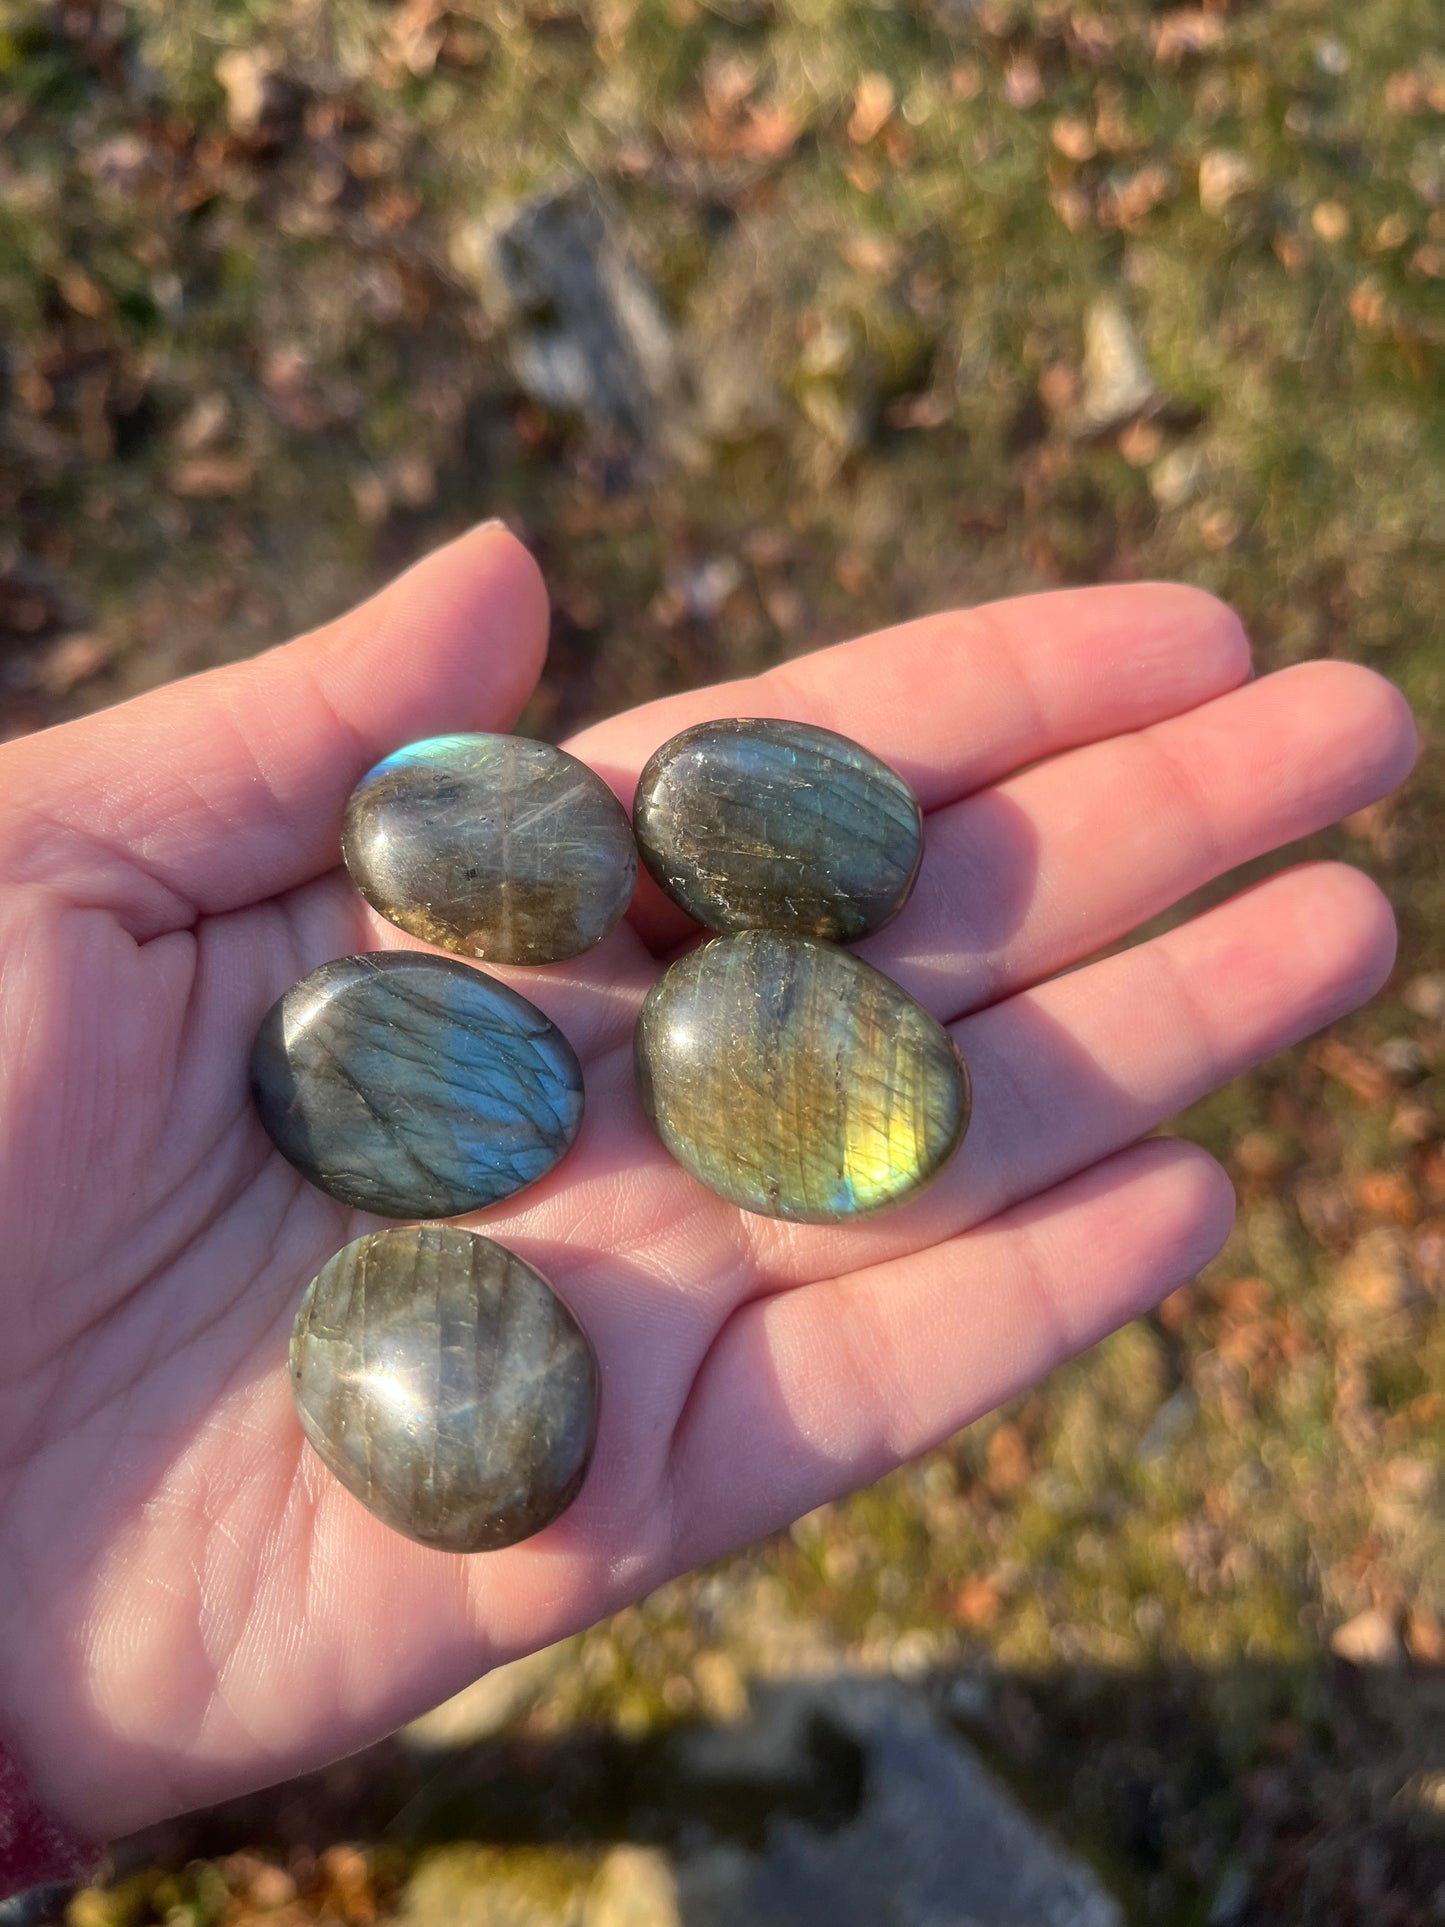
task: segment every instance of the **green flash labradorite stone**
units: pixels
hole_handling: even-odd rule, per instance
[[[347,804],[342,837],[346,867],[364,898],[387,920],[438,947],[499,963],[535,965],[571,959],[594,945],[626,911],[634,890],[638,858],[626,814],[601,777],[568,753],[534,740],[495,734],[441,736],[409,745],[380,762],[362,779]]]
[[[700,923],[723,932],[762,926],[846,943],[882,926],[903,906],[913,886],[923,852],[919,804],[902,778],[862,746],[820,727],[775,720],[736,719],[701,724],[678,734],[653,754],[640,775],[634,808],[634,829],[644,862],[661,887]]]
[[[665,1146],[680,1163],[719,1195],[751,1212],[803,1222],[834,1222],[884,1208],[911,1196],[943,1167],[962,1139],[970,1113],[969,1083],[964,1065],[948,1033],[892,981],[859,959],[824,942],[762,930],[712,940],[674,964],[647,996],[636,1033],[636,1059],[642,1100]]]
[[[311,1183],[349,1205],[385,1216],[431,1218],[452,1216],[499,1202],[545,1175],[571,1147],[583,1117],[583,1081],[577,1058],[561,1032],[532,1003],[475,968],[431,955],[386,951],[343,958],[322,965],[289,989],[264,1018],[252,1052],[252,1090],[261,1121],[278,1149]]]
[[[354,1241],[332,1258],[310,1284],[299,1309],[290,1346],[290,1373],[302,1427],[323,1461],[348,1490],[389,1526],[424,1545],[461,1553],[498,1549],[541,1531],[567,1507],[583,1483],[595,1438],[599,1400],[597,1363],[584,1331],[544,1278],[512,1253],[486,1238],[455,1226],[397,1227]]]

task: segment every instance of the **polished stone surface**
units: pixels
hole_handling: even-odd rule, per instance
[[[676,735],[655,752],[639,776],[633,824],[645,865],[663,889],[702,924],[723,932],[763,926],[846,943],[879,928],[901,908],[913,887],[923,851],[919,805],[902,777],[861,746],[822,728],[776,720],[736,719],[704,723]]]
[[[447,1217],[495,1203],[539,1179],[567,1152],[580,1127],[584,1097],[580,1065],[562,1033],[530,1002],[477,969],[436,956],[389,951],[342,958],[322,965],[289,989],[264,1018],[252,1052],[252,1090],[261,1120],[280,1152],[318,1188],[357,1208],[392,1217]]]
[[[362,1503],[394,1529],[426,1545],[455,1552],[492,1551],[537,1533],[565,1509],[583,1484],[596,1433],[599,1391],[596,1357],[579,1323],[540,1274],[494,1241],[456,1226],[393,1227],[354,1241],[329,1261],[309,1286],[298,1311],[290,1347],[290,1373],[303,1430],[327,1466]]]
[[[858,958],[824,942],[762,930],[712,940],[672,965],[645,1001],[636,1037],[637,1070],[643,1102],[666,1148],[706,1186],[748,1211],[804,1222],[834,1222],[884,1208],[913,1194],[948,1162],[967,1128],[970,1102],[967,1072],[947,1031],[890,980]]]
[[[535,965],[571,959],[590,948],[620,919],[631,901],[637,874],[636,851],[626,814],[602,778],[571,755],[544,743],[504,734],[448,735],[413,743],[375,765],[352,793],[343,824],[343,853],[349,873],[363,896],[384,918],[437,947],[499,963]]]

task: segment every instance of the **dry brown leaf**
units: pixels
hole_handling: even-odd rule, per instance
[[[221,55],[215,63],[214,74],[226,97],[227,120],[232,132],[244,139],[256,134],[282,104],[287,89],[268,52],[253,48],[232,48]]]
[[[1083,163],[1094,157],[1098,149],[1093,131],[1088,122],[1079,116],[1061,116],[1055,120],[1051,129],[1051,143],[1065,158],[1076,163]]]
[[[390,59],[416,78],[424,78],[432,73],[445,38],[447,7],[442,0],[406,0],[392,19],[387,51]]]
[[[1200,1299],[1197,1287],[1191,1283],[1177,1288],[1163,1299],[1156,1309],[1156,1316],[1165,1330],[1172,1334],[1180,1334],[1193,1324],[1198,1314]]]
[[[1343,241],[1350,233],[1351,221],[1349,211],[1342,203],[1334,200],[1326,200],[1316,204],[1311,214],[1311,225],[1317,236],[1328,244],[1334,245]]]
[[[1051,414],[1066,415],[1074,409],[1079,400],[1079,382],[1075,371],[1068,363],[1058,362],[1050,365],[1041,372],[1038,385],[1040,399]]]
[[[1117,445],[1125,461],[1135,468],[1148,467],[1160,454],[1163,443],[1163,432],[1157,422],[1141,419],[1130,423],[1120,432]]]
[[[1397,212],[1386,217],[1378,224],[1372,243],[1380,252],[1389,253],[1397,250],[1409,240],[1411,232],[1410,221],[1401,213]]]
[[[1378,1609],[1369,1608],[1335,1630],[1330,1637],[1330,1649],[1337,1656],[1356,1666],[1376,1667],[1397,1665],[1404,1656],[1394,1618]]]
[[[1401,1224],[1412,1224],[1419,1217],[1419,1202],[1413,1188],[1402,1173],[1395,1171],[1370,1171],[1357,1176],[1353,1188],[1355,1204],[1362,1210],[1377,1216],[1388,1217]]]
[[[1121,184],[1108,186],[1099,200],[1099,217],[1101,224],[1129,231],[1136,229],[1151,212],[1170,196],[1176,184],[1174,172],[1165,162],[1155,161],[1147,164]]]
[[[982,70],[975,64],[970,62],[962,62],[955,65],[949,72],[949,86],[950,98],[956,103],[966,103],[976,98],[982,90],[983,84]]]
[[[710,115],[719,120],[735,115],[755,91],[760,77],[760,68],[756,61],[740,55],[726,55],[708,60],[703,72],[701,82],[703,97]]]
[[[1327,1076],[1344,1085],[1361,1103],[1371,1106],[1383,1104],[1391,1094],[1393,1086],[1388,1074],[1367,1056],[1338,1037],[1327,1037],[1319,1042],[1310,1053],[1310,1061]]]
[[[113,645],[101,635],[85,633],[67,636],[48,649],[37,666],[36,679],[40,688],[52,696],[64,696],[105,668],[113,654]]]
[[[901,249],[897,243],[877,234],[858,233],[845,239],[841,251],[844,259],[861,273],[875,279],[884,280],[892,278],[898,271],[901,259]]]
[[[1093,218],[1093,208],[1088,196],[1076,187],[1066,186],[1053,189],[1049,195],[1050,205],[1070,233],[1082,233],[1090,224]]]
[[[870,72],[861,78],[856,88],[852,112],[847,127],[848,138],[856,145],[867,145],[881,132],[893,113],[895,102],[895,93],[891,80],[880,72]]]
[[[1421,1225],[1412,1242],[1411,1249],[1411,1262],[1422,1284],[1434,1295],[1445,1291],[1445,1220],[1431,1219]]]
[[[1246,156],[1233,149],[1210,149],[1201,157],[1198,175],[1198,189],[1201,208],[1207,213],[1217,215],[1222,213],[1230,203],[1254,186],[1256,178],[1254,167]]]
[[[1384,86],[1384,104],[1389,113],[1406,116],[1421,112],[1426,104],[1427,89],[1424,76],[1414,70],[1402,69],[1389,76]]]
[[[196,455],[211,449],[229,428],[232,412],[230,402],[222,391],[215,390],[198,397],[177,425],[171,439],[176,452],[187,456]]]
[[[1409,1613],[1406,1624],[1406,1644],[1411,1657],[1418,1663],[1434,1666],[1445,1666],[1445,1626],[1435,1614],[1422,1607],[1417,1607]]]
[[[779,104],[763,103],[748,109],[734,142],[735,149],[743,158],[757,160],[780,160],[793,149],[804,131],[804,124],[792,110]]]
[[[1390,321],[1390,307],[1383,288],[1376,278],[1370,275],[1357,284],[1351,292],[1348,302],[1349,312],[1356,325],[1370,332],[1382,332]]]
[[[1151,33],[1154,58],[1164,65],[1176,64],[1186,57],[1211,52],[1222,46],[1227,36],[1227,24],[1219,13],[1199,8],[1180,8],[1167,13],[1154,23]]]
[[[112,305],[109,293],[84,269],[75,265],[69,265],[61,269],[57,277],[57,285],[64,301],[75,312],[89,319],[100,319],[109,313]]]
[[[1003,80],[1003,93],[1008,104],[1019,110],[1026,110],[1037,104],[1044,96],[1043,78],[1037,62],[1028,54],[1020,54],[1011,60],[1006,67]]]
[[[952,1604],[953,1616],[958,1623],[968,1628],[983,1629],[994,1625],[1000,1616],[1002,1601],[999,1588],[994,1578],[987,1574],[972,1574],[955,1589]]]
[[[400,183],[394,183],[371,197],[367,204],[367,215],[372,225],[380,232],[393,232],[409,224],[420,212],[423,204],[420,196],[413,190]]]
[[[201,455],[181,461],[170,471],[169,484],[173,494],[192,499],[232,498],[249,488],[254,478],[254,464],[245,456]]]
[[[1010,1422],[1003,1422],[994,1432],[989,1441],[987,1452],[987,1481],[993,1491],[1000,1494],[1009,1494],[1021,1489],[1033,1474],[1033,1462],[1028,1446],[1018,1426]]]
[[[1271,240],[1272,249],[1287,273],[1293,278],[1297,278],[1303,273],[1309,258],[1307,247],[1301,238],[1293,234],[1277,233]]]

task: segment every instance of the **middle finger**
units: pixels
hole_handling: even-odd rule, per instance
[[[1408,771],[1415,747],[1414,725],[1404,698],[1384,679],[1347,663],[1312,663],[1281,672],[1138,732],[1069,752],[927,817],[924,863],[913,896],[896,921],[857,948],[942,1020],[952,1020],[1080,962],[1234,867],[1331,824],[1392,788]]]

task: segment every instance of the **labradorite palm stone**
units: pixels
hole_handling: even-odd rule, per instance
[[[252,1052],[252,1090],[259,1117],[277,1148],[311,1183],[349,1205],[387,1217],[446,1218],[496,1203],[544,1176],[569,1149],[582,1123],[583,1081],[577,1058],[561,1032],[529,1001],[471,966],[429,955],[389,952],[344,957],[322,965],[289,989],[264,1018]]]
[[[667,1150],[705,1185],[744,1210],[799,1222],[832,1223],[882,1209],[910,1197],[946,1164],[967,1128],[971,1097],[966,1069],[948,1033],[892,981],[859,959],[825,942],[766,931],[750,931],[710,941],[671,966],[644,1003],[636,1036],[637,1069],[643,1102]]]
[[[634,808],[634,829],[645,865],[661,887],[699,922],[720,932],[762,927],[844,942],[859,939],[888,921],[905,903],[918,872],[923,846],[920,807],[903,778],[863,747],[826,729],[778,720],[737,719],[704,723],[679,733],[653,754],[640,775]]]
[[[605,782],[576,758],[545,743],[506,735],[471,734],[434,737],[402,748],[374,767],[355,788],[345,812],[342,839],[346,867],[361,894],[385,919],[440,948],[504,964],[536,965],[572,959],[594,945],[623,915],[632,898],[637,872],[636,851],[626,814]]]
[[[461,1553],[498,1549],[541,1531],[565,1509],[582,1486],[594,1443],[598,1411],[598,1373],[592,1347],[577,1321],[541,1275],[497,1243],[459,1227],[395,1227],[352,1242],[329,1261],[306,1290],[290,1344],[290,1373],[302,1427],[324,1462],[349,1491],[390,1527],[428,1546]]]

